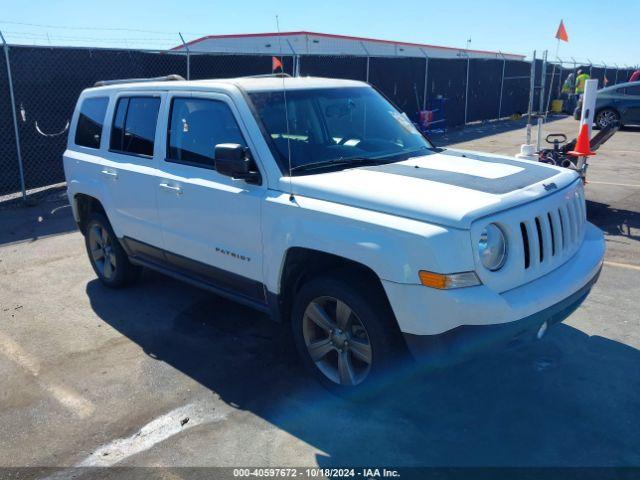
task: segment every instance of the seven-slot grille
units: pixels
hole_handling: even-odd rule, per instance
[[[582,189],[576,189],[560,204],[539,213],[533,218],[520,222],[520,229],[522,244],[524,252],[524,269],[527,270],[552,264],[556,264],[561,258],[565,258],[575,252],[581,243],[583,237],[586,220],[586,214],[585,203]]]

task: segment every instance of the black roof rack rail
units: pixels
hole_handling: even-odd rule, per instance
[[[130,83],[144,83],[151,82],[174,81],[185,81],[185,78],[180,75],[176,74],[171,74],[171,75],[149,78],[137,78],[123,79],[103,80],[95,82],[94,87],[98,87],[121,84]]]

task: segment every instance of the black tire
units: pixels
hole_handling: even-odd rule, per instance
[[[594,126],[599,129],[606,128],[611,124],[620,122],[620,117],[619,113],[615,110],[611,108],[604,108],[596,114],[594,122]]]
[[[139,278],[142,268],[131,263],[126,253],[121,245],[105,215],[99,212],[92,212],[86,222],[85,235],[85,245],[90,262],[99,280],[106,286],[112,288],[121,288],[130,284]],[[100,237],[101,244],[96,240]]]
[[[402,363],[406,351],[396,322],[383,292],[376,292],[381,287],[372,285],[372,281],[355,277],[347,272],[339,272],[333,275],[315,278],[303,285],[296,295],[292,311],[292,326],[294,342],[305,369],[326,388],[337,395],[354,398],[366,396],[383,383],[386,374],[391,368]],[[350,316],[351,321],[359,331],[349,331],[349,334],[362,334],[356,323],[363,325],[370,348],[371,360],[367,374],[355,384],[340,384],[323,372],[324,365],[320,366],[313,360],[307,346],[308,324],[312,321],[306,311],[317,301],[332,302],[329,298],[338,300],[347,306],[355,316]],[[355,369],[365,364],[350,350],[361,340],[349,335],[352,345],[346,348],[334,349],[324,357],[329,364],[334,355],[338,363],[342,354],[350,358],[351,366]],[[337,305],[334,311],[337,324],[338,318]],[[320,335],[325,333],[320,327]],[[335,336],[329,335],[329,340]],[[332,311],[329,304],[328,311]]]
[[[579,106],[575,108],[573,112],[573,116],[576,121],[580,121],[581,117],[581,107]]]

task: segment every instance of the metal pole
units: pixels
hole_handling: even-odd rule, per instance
[[[464,122],[465,126],[467,124],[468,104],[469,78],[470,62],[470,58],[468,52],[465,52],[467,59],[466,83],[465,88],[465,105],[464,118]]]
[[[465,104],[464,121],[465,126],[468,121],[468,97],[469,87],[470,65],[470,60],[469,49],[471,41],[471,38],[468,38],[466,45],[465,54],[467,58],[466,80],[465,89]]]
[[[187,54],[187,80],[190,80],[190,50],[187,43],[185,41],[182,34],[179,31],[179,35],[182,42],[183,46],[186,50]]]
[[[553,66],[550,84],[549,85],[547,99],[544,114],[545,122],[546,120],[549,109],[551,98],[553,87],[554,78],[555,78],[556,63],[554,63]],[[560,75],[560,79],[561,81],[561,77]]]
[[[301,56],[297,54],[294,58],[294,77],[300,77],[301,65]]]
[[[366,83],[369,83],[370,67],[370,58],[368,55],[366,58]]]
[[[541,80],[540,88],[541,90],[539,101],[539,113],[543,112],[544,108],[544,97],[546,80],[547,72],[546,73],[547,65],[547,49],[543,53],[542,63]]]
[[[537,147],[536,151],[540,151],[542,139],[543,119],[546,114],[544,103],[545,103],[545,91],[547,63],[547,56],[548,52],[546,49],[543,54],[541,77],[541,82],[539,98],[539,108],[537,122]]]
[[[498,119],[502,118],[501,111],[502,113],[503,91],[503,87],[505,74],[506,62],[506,58],[501,52],[497,52],[503,57],[502,76],[501,74],[500,91],[499,102]]]
[[[616,72],[615,76],[614,85],[617,84],[619,68],[617,64],[615,64],[616,66]]]
[[[535,70],[536,56],[536,52],[534,49],[533,56],[530,74],[530,95],[529,100],[527,117],[526,138],[526,144],[529,145],[531,144],[531,119],[533,106],[533,102],[535,91]]]
[[[423,96],[423,101],[422,110],[426,110],[427,101],[428,87],[428,77],[429,57],[428,55],[421,47],[420,50],[423,54],[425,57],[425,71],[424,75]]]
[[[557,97],[561,99],[563,82],[564,64],[563,60],[559,57],[556,57],[559,62],[560,69],[558,86]]]
[[[26,200],[26,191],[22,156],[21,151],[19,130],[14,93],[9,54],[9,47],[1,31],[0,32],[0,39],[2,40],[6,64],[9,89],[12,111],[14,129],[16,144],[16,150],[18,163],[22,197],[24,203]]]
[[[362,41],[360,41],[361,46],[363,49],[366,55],[366,83],[369,83],[370,65],[370,56],[368,50]]]
[[[293,47],[289,39],[285,39],[292,53],[292,64],[293,72],[292,72],[294,77],[298,76],[299,70],[299,66],[297,65],[297,61],[298,55],[296,51]]]

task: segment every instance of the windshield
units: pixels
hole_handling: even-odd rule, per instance
[[[342,167],[368,162],[391,161],[404,158],[433,147],[416,129],[408,118],[373,89],[368,87],[342,88],[298,89],[286,91],[287,103],[288,128],[285,113],[283,91],[253,92],[249,94],[256,111],[277,151],[277,159],[283,172],[289,172],[288,158],[290,141],[292,174],[311,173],[321,166]]]

